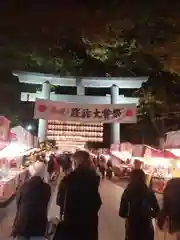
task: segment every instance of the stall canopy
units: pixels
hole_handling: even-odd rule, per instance
[[[180,150],[180,131],[174,131],[166,133],[166,139],[163,147],[166,149],[168,149],[179,148]]]
[[[13,158],[18,156],[25,151],[29,149],[26,147],[27,146],[22,144],[16,143],[11,142],[10,144],[9,144],[4,148],[0,151],[0,158]]]
[[[136,158],[140,159],[143,158],[144,154],[144,150],[145,146],[144,144],[135,144],[134,146],[133,144],[132,154],[132,158]]]
[[[5,147],[6,149],[7,143],[7,142],[0,142],[0,151],[2,151]]]
[[[167,150],[165,150],[163,151],[164,157],[165,158],[178,160],[180,157],[172,152]]]
[[[126,161],[127,159],[131,159],[132,155],[132,153],[133,145],[131,143],[127,142],[124,142],[120,144],[112,144],[111,147],[110,152],[111,156],[115,157],[114,158],[114,163],[115,161],[117,166],[118,165],[120,164],[120,161]]]
[[[164,158],[164,154],[163,151],[160,150],[149,146],[148,145],[144,145],[145,149],[144,150],[144,158]]]

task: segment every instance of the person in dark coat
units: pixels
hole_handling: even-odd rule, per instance
[[[74,240],[98,240],[98,214],[101,204],[102,204],[100,195],[98,190],[100,182],[100,177],[97,175],[95,170],[92,166],[89,153],[85,151],[77,151],[73,156],[76,163],[76,169],[68,175],[64,177],[60,184],[59,189],[57,196],[57,203],[60,207],[60,216],[64,215],[64,221],[67,225],[68,233],[67,239]]]
[[[113,168],[112,161],[110,160],[108,160],[107,163],[106,176],[110,179],[112,179]]]
[[[66,175],[72,170],[72,166],[71,155],[69,154],[65,154],[63,164],[63,171],[65,174]]]
[[[119,216],[126,219],[126,239],[131,240],[154,240],[154,231],[152,222],[152,218],[158,217],[159,210],[159,206],[156,198],[154,193],[148,188],[146,184],[145,173],[140,169],[136,169],[131,172],[131,178],[130,183],[123,193],[121,200],[119,212]]]
[[[48,203],[49,203],[51,195],[51,189],[49,184],[45,183],[40,176],[34,176],[29,180],[21,187],[17,193],[16,202],[17,200],[17,211],[13,227],[12,236],[18,239],[23,239],[25,240],[32,239],[40,240],[45,239],[45,235],[47,224]]]
[[[103,180],[105,178],[106,166],[106,162],[105,158],[101,156],[99,162],[99,170],[101,174]]]
[[[47,173],[48,171],[50,178],[52,174],[53,173],[55,168],[54,163],[54,156],[51,154],[49,158],[49,160],[47,166]]]

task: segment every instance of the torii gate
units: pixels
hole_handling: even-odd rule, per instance
[[[21,101],[29,101],[33,102],[37,98],[55,101],[68,102],[72,103],[97,104],[130,104],[134,103],[138,105],[138,98],[126,97],[123,95],[119,95],[119,89],[138,89],[141,87],[142,83],[147,81],[148,77],[147,76],[141,77],[119,77],[115,78],[107,77],[84,77],[80,78],[72,77],[61,77],[57,75],[50,74],[46,74],[30,72],[18,72],[13,72],[13,75],[18,77],[20,83],[33,84],[42,84],[42,92],[31,93],[23,92],[21,94]],[[59,86],[73,86],[77,87],[77,95],[64,95],[60,94],[50,93],[50,85]],[[111,94],[104,96],[85,96],[85,88],[111,88]],[[120,123],[112,123],[111,134],[111,141],[113,145],[120,142]],[[39,123],[39,127],[38,136],[41,142],[46,139],[46,135],[47,121],[40,118]]]

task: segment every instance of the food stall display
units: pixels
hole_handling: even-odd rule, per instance
[[[171,132],[168,132],[166,135],[166,139],[163,146],[166,152],[166,155],[171,155],[169,154],[176,156],[176,161],[173,161],[172,173],[173,177],[180,177],[180,131],[175,131]]]
[[[176,156],[168,154],[166,151],[161,150],[150,147],[145,145],[145,148],[143,160],[143,169],[149,178],[149,183],[152,189],[156,192],[161,193],[163,192],[166,185],[167,181],[173,177],[172,172],[172,167],[174,163],[175,161],[176,163]]]
[[[99,157],[103,157],[105,160],[107,164],[108,159],[109,161],[110,159],[110,150],[106,148],[102,148],[104,149],[99,149],[98,151],[98,155]]]
[[[7,135],[5,129],[4,132],[5,133],[0,135],[0,142],[2,141],[4,143],[4,147],[0,151],[0,201],[5,201],[12,197],[16,192],[17,188],[18,188],[28,179],[29,175],[29,169],[26,167],[33,163],[33,158],[34,152],[38,149],[34,149],[32,145],[32,135],[20,126],[15,127],[10,130],[8,129]],[[27,155],[31,156],[31,160],[28,165],[24,164],[24,159]],[[0,132],[3,132],[1,121],[1,116],[0,119]],[[6,123],[3,127],[7,127]],[[6,139],[3,137],[6,136]]]
[[[15,193],[17,188],[20,184],[22,181],[22,184],[25,180],[25,178],[27,170],[22,168],[21,169],[21,164],[17,164],[16,160],[15,159],[21,152],[23,148],[22,148],[15,143],[11,143],[11,141],[4,149],[0,151],[0,158],[3,164],[1,166],[1,172],[5,174],[2,174],[2,178],[0,180],[0,197],[1,201],[9,199]]]
[[[132,157],[132,153],[133,145],[128,142],[127,142],[116,145],[111,145],[110,153],[113,166],[113,171],[116,177],[117,176],[122,178],[126,177],[125,178],[129,177],[133,167],[131,159]]]
[[[16,174],[11,172],[12,173],[9,173],[6,171],[1,170],[0,173],[0,201],[8,200],[9,198],[13,196],[13,195],[16,191]]]

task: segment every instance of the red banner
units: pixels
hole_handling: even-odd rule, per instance
[[[7,141],[8,139],[9,132],[10,126],[10,122],[6,117],[2,116],[0,116],[0,140],[3,141]]]
[[[143,157],[144,155],[144,145],[142,144],[137,144],[133,146],[132,156],[135,157]]]
[[[152,157],[156,158],[154,157],[159,158],[164,158],[164,154],[163,151],[162,151],[158,149],[153,148],[149,146],[145,145],[144,157],[147,158],[154,158]]]

